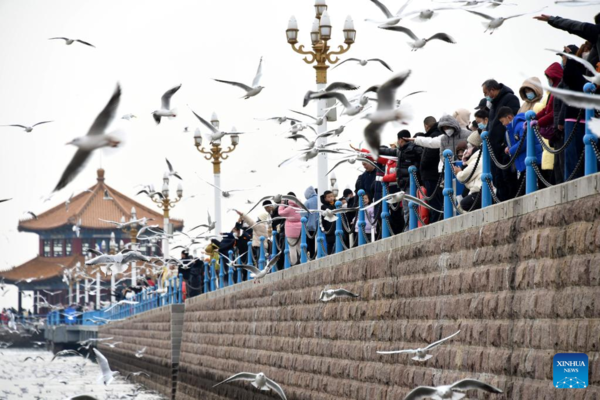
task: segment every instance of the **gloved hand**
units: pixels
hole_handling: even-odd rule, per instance
[[[377,182],[381,182],[383,181],[383,177],[381,176],[376,176],[376,180]]]

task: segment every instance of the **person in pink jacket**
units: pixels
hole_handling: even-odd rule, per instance
[[[285,234],[287,242],[289,246],[289,256],[291,265],[296,265],[299,259],[300,249],[301,219],[300,206],[292,201],[288,201],[286,206],[283,205],[279,207],[279,215],[286,218],[285,223]],[[295,196],[292,192],[287,194]]]

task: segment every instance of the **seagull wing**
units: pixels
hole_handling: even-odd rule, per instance
[[[103,134],[110,123],[114,118],[118,107],[120,102],[121,88],[118,83],[109,101],[104,108],[98,115],[94,121],[87,134],[88,135],[99,135]]]
[[[459,334],[460,332],[460,330],[447,337],[432,343],[425,347],[425,350],[428,350],[438,346],[444,342]]]
[[[411,96],[422,93],[426,93],[426,91],[417,91],[410,93],[404,96],[403,96],[401,100],[403,100]]]
[[[270,378],[266,378],[266,386],[268,387],[277,393],[283,400],[287,400],[287,398],[281,386],[271,379]]]
[[[78,42],[91,47],[95,48],[95,46],[88,42],[78,39],[76,39],[76,42]]]
[[[346,90],[356,90],[360,87],[359,86],[352,84],[344,82],[334,82],[330,84],[325,88],[325,91]]]
[[[403,399],[406,400],[417,400],[429,397],[431,397],[437,394],[437,390],[435,387],[419,386],[408,393],[408,395]]]
[[[238,380],[252,381],[256,379],[256,374],[246,372],[243,372],[236,374],[220,382],[213,386],[213,388],[218,386],[222,384]]]
[[[43,124],[50,123],[54,121],[42,121],[40,122],[39,122],[31,126],[33,127]]]
[[[177,86],[176,86],[169,90],[165,92],[161,98],[161,107],[166,110],[170,110],[170,101],[172,96],[180,89],[182,85],[181,84]]]
[[[296,140],[299,139],[303,139],[308,142],[310,142],[310,140],[303,135],[301,134],[296,134],[292,135],[285,138]]]
[[[120,224],[120,223],[112,221],[101,219],[99,218],[100,221],[116,225],[117,226],[121,225]]]
[[[47,39],[50,40],[54,40],[58,39],[65,40],[65,41],[70,39],[66,38],[67,37],[54,37],[52,38]]]
[[[263,58],[261,57],[260,59],[258,68],[252,84],[253,88],[257,87],[259,84],[260,80],[262,76],[262,64]]]
[[[493,393],[504,393],[500,389],[475,379],[463,379],[463,380],[456,382],[452,384],[451,389],[456,390],[468,390],[477,389],[482,390]]]
[[[407,0],[399,9],[396,14],[396,16],[400,16],[408,6],[411,2],[413,0]]]
[[[218,82],[227,84],[235,86],[241,88],[247,92],[252,90],[253,88],[246,85],[242,83],[231,81],[227,81],[225,80],[213,79]]]
[[[282,251],[281,251],[270,260],[269,261],[266,266],[265,268],[270,272],[274,265],[275,265],[282,254]]]
[[[377,351],[378,354],[413,354],[417,352],[417,351],[412,349],[409,349],[405,350],[387,351]]]
[[[361,60],[357,58],[349,58],[339,63],[331,69],[334,69],[345,63],[349,61],[353,61],[360,62]],[[327,89],[326,90],[327,92]]]
[[[592,118],[588,123],[588,125],[591,131],[596,137],[600,138],[600,119]]]
[[[494,17],[487,15],[487,14],[472,10],[464,10],[479,16],[486,19],[491,21],[495,19]]]
[[[371,165],[377,169],[378,170],[382,172],[383,172],[379,166],[371,160],[367,158],[362,157],[358,157],[357,160],[358,161],[365,162]]]
[[[393,16],[392,14],[386,6],[378,0],[371,0],[371,2],[375,4],[384,14],[387,18],[392,18]]]
[[[332,91],[328,92],[318,93],[311,96],[311,100],[317,99],[321,99],[334,98],[341,102],[346,108],[351,108],[352,106],[344,94],[338,92]]]
[[[91,154],[90,152],[79,149],[75,154],[63,173],[53,192],[59,191],[65,187],[80,173],[87,163]]]
[[[396,90],[402,85],[411,74],[411,70],[407,70],[394,76],[382,85],[377,92],[378,98],[378,110],[385,109],[391,110],[395,107]]]
[[[552,50],[550,49],[546,49],[553,52],[554,53],[562,55],[574,60],[582,64],[587,70],[591,72],[595,75],[599,74],[598,73],[591,63],[590,63],[586,60],[580,57],[578,57],[572,54],[559,51]]]
[[[454,44],[456,43],[452,37],[445,33],[437,33],[427,39],[427,41],[436,40],[436,39],[439,40],[445,41],[445,42]]]
[[[170,172],[172,173],[173,172],[173,168],[171,163],[170,163],[168,159],[165,158],[169,171]]]
[[[600,108],[600,96],[579,92],[562,89],[551,87],[545,87],[546,90],[552,93],[556,97],[562,100],[569,105],[573,107],[583,108],[588,109],[595,109]]]
[[[327,172],[326,176],[328,175],[335,169],[340,165],[344,163],[350,161],[346,159],[347,160],[342,160],[335,164],[334,167],[333,167]]]
[[[206,183],[222,192],[224,191],[220,188],[201,178],[198,179],[200,179]]]
[[[370,62],[373,61],[381,63],[383,66],[392,72],[394,72],[393,71],[389,65],[384,61],[382,59],[376,58],[375,58],[367,60]]]
[[[406,34],[414,40],[416,41],[420,39],[409,29],[405,27],[399,26],[380,26],[379,28],[381,29],[394,31],[404,33]]]
[[[286,200],[290,200],[294,202],[298,205],[305,211],[309,213],[311,213],[311,212],[302,202],[302,201],[297,198],[297,197],[289,195],[284,195],[283,194],[282,199]]]
[[[104,355],[99,351],[95,348],[93,350],[96,356],[97,361],[101,369],[102,374],[105,376],[112,376],[112,373],[110,369],[108,361]]]
[[[336,296],[346,296],[356,298],[360,296],[356,294],[345,289],[337,289],[333,291]]]
[[[317,118],[313,116],[306,113],[301,112],[293,110],[290,110],[290,111],[304,116],[312,119],[316,121],[317,119]]]
[[[368,88],[363,92],[363,96],[368,93],[371,92],[377,93],[381,85],[374,85]]]
[[[210,130],[214,133],[219,133],[219,131],[210,123],[197,114],[192,110],[191,110],[198,120]]]
[[[10,125],[4,125],[2,126],[11,127],[19,127],[24,129],[28,128],[26,126],[17,124],[12,124]]]
[[[257,274],[261,272],[257,267],[249,265],[241,264],[236,264],[232,266],[237,269],[238,268],[240,268],[246,270],[256,275]]]
[[[262,198],[249,210],[249,211],[245,213],[246,215],[249,214],[257,207],[263,203],[263,201],[267,200],[271,200],[272,198],[272,196],[267,196]]]

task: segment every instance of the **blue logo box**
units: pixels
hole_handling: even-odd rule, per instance
[[[589,379],[588,366],[588,355],[581,353],[557,353],[553,359],[553,375],[554,387],[560,389],[580,389],[587,388]]]

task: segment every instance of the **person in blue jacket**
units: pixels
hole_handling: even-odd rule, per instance
[[[511,108],[507,107],[502,107],[498,113],[498,118],[506,128],[509,141],[509,145],[504,152],[512,158],[518,149],[519,151],[515,161],[515,166],[518,172],[521,174],[525,171],[526,167],[525,160],[527,152],[527,142],[525,137],[527,132],[526,127],[526,122],[525,113],[519,113],[515,115]],[[535,141],[535,152],[537,161],[537,165],[541,165],[542,153],[542,146],[536,136]],[[523,142],[519,149],[519,143],[522,137]]]

